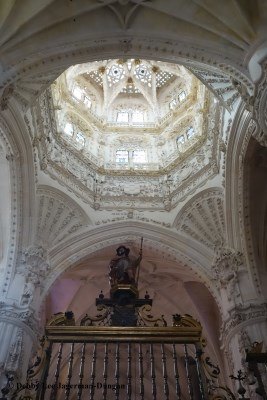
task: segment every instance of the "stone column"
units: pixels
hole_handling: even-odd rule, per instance
[[[0,305],[0,341],[1,345],[0,350],[0,388],[5,385],[6,378],[6,374],[15,378],[15,381],[25,383],[27,370],[30,358],[31,358],[33,348],[37,349],[38,339],[38,324],[33,312],[22,307],[15,306],[4,304],[3,301]]]
[[[246,305],[238,305],[229,312],[229,316],[223,323],[221,333],[221,337],[226,356],[231,369],[236,376],[238,370],[240,369],[248,375],[244,385],[247,390],[246,397],[250,397],[252,399],[260,399],[255,392],[255,388],[258,384],[250,385],[254,377],[248,372],[248,365],[245,361],[246,357],[246,350],[251,348],[254,342],[263,342],[263,351],[266,351],[267,347],[267,303],[260,304],[253,303]],[[262,373],[263,381],[267,383],[267,373],[259,366]],[[267,390],[266,384],[264,389]]]
[[[252,99],[253,103],[253,118],[255,122],[255,126],[252,135],[262,146],[267,147],[267,119],[266,115],[267,109],[267,59],[262,64],[262,74],[261,78],[257,83],[255,87],[255,94]]]
[[[242,252],[223,246],[217,248],[213,263],[214,282],[221,296],[222,314],[221,340],[222,346],[229,368],[229,374],[237,375],[237,371],[241,369],[247,374],[246,354],[245,350],[250,348],[253,343],[263,341],[265,346],[267,345],[267,303],[263,303],[259,302],[247,270],[244,264],[244,258]],[[248,385],[248,379],[244,385],[247,390],[248,397],[255,398],[255,393]]]
[[[38,340],[41,336],[43,327],[39,326],[39,314],[42,285],[46,276],[50,269],[49,265],[46,261],[46,255],[45,250],[41,247],[32,247],[23,251],[21,259],[6,297],[0,304],[0,369],[1,375],[0,384],[6,380],[5,375],[8,374],[14,376],[15,381],[25,383],[28,365],[33,352],[38,347]]]

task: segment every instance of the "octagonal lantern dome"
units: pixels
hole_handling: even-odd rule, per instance
[[[203,138],[203,109],[207,103],[205,87],[195,76],[182,66],[162,62],[136,59],[98,61],[72,66],[59,77],[53,86],[53,95],[57,118],[58,129],[68,141],[78,148],[84,148],[85,153],[89,152],[97,164],[107,170],[130,169],[158,170],[164,165],[173,161]]]
[[[97,210],[124,210],[132,216],[132,210],[171,211],[191,193],[217,174],[220,161],[220,141],[223,134],[223,108],[212,91],[184,66],[170,64],[157,61],[127,59],[98,61],[73,66],[64,72],[39,98],[34,110],[38,127],[38,137],[36,143],[38,149],[41,169]]]

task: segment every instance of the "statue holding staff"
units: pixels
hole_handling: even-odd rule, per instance
[[[109,265],[110,273],[109,271],[110,285],[112,286],[120,284],[129,284],[137,286],[136,276],[137,270],[142,258],[142,247],[141,247],[138,258],[130,256],[129,257],[130,249],[122,245],[116,249],[117,257],[111,260]]]

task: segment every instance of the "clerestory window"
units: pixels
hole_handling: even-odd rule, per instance
[[[72,124],[70,123],[66,123],[64,129],[64,133],[68,135],[69,136],[73,136],[74,133],[74,129]]]
[[[145,150],[134,150],[133,153],[133,162],[136,163],[146,163],[147,161],[147,155]]]
[[[195,135],[196,133],[193,127],[192,126],[188,128],[186,132],[187,138],[189,139]]]
[[[78,132],[76,136],[76,141],[84,146],[85,144],[85,136],[80,132]]]
[[[127,112],[118,112],[117,115],[117,122],[122,123],[128,123],[129,121],[129,113]]]
[[[144,113],[140,111],[141,112],[137,111],[135,112],[133,112],[132,115],[132,122],[135,123],[140,123],[144,122]]]
[[[78,100],[82,100],[83,94],[84,94],[82,89],[81,89],[77,86],[75,86],[72,92],[74,97]]]
[[[185,143],[185,139],[184,135],[181,135],[177,137],[176,140],[177,146],[178,148]]]
[[[128,163],[129,159],[129,152],[126,150],[117,150],[116,153],[116,163],[123,164]]]

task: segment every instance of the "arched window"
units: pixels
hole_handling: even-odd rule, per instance
[[[72,92],[74,97],[78,100],[82,100],[83,94],[83,90],[81,89],[77,86],[75,86]]]
[[[186,93],[187,92],[183,91],[179,93],[178,96],[176,96],[170,101],[169,106],[171,110],[175,109],[178,105],[179,103],[183,102],[186,98]]]
[[[84,97],[83,103],[89,108],[91,108],[92,103],[90,99],[86,94]]]
[[[141,111],[133,111],[132,116],[132,122],[135,123],[140,123],[144,122],[144,113]]]
[[[117,122],[121,123],[125,122],[123,123],[129,122],[129,113],[125,111],[121,111],[117,113]]]
[[[179,93],[178,97],[179,101],[180,102],[184,101],[186,97],[186,95],[185,91],[181,91],[183,92]]]
[[[188,128],[186,132],[187,138],[189,139],[194,136],[196,132],[195,131],[193,127],[192,126]]]
[[[133,153],[133,162],[136,163],[146,163],[147,161],[147,155],[145,150],[134,150]]]
[[[169,104],[170,109],[172,110],[176,107],[178,103],[177,104],[177,99],[172,99],[170,103]]]
[[[66,123],[64,129],[64,133],[69,136],[73,136],[74,130],[73,125],[70,123]]]
[[[84,146],[85,144],[85,136],[80,132],[78,132],[76,136],[76,141]]]
[[[176,143],[178,148],[185,143],[185,139],[184,135],[181,135],[176,138]]]
[[[128,163],[129,159],[129,152],[126,150],[117,150],[116,153],[116,163],[123,164]]]

